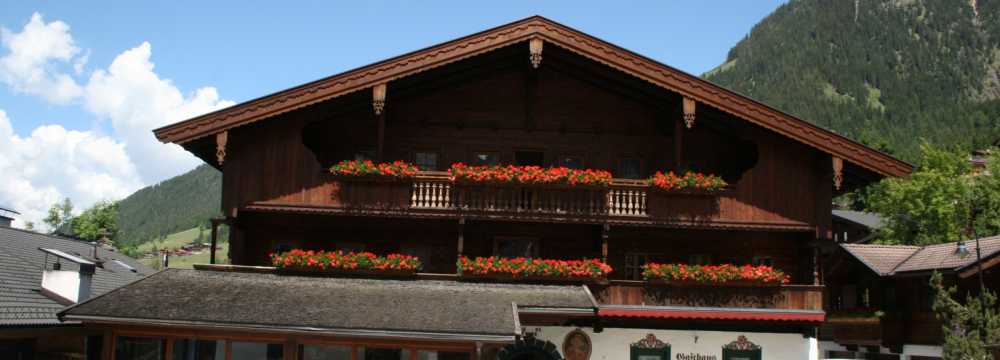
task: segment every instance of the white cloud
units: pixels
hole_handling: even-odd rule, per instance
[[[16,225],[23,226],[23,221],[31,221],[39,225],[49,206],[65,197],[70,197],[77,205],[88,205],[100,200],[119,199],[142,187],[142,182],[122,143],[90,131],[78,131],[68,130],[59,125],[46,125],[36,128],[29,136],[21,137],[13,132],[10,120],[4,111],[0,111],[0,169],[0,203],[21,212],[22,216]]]
[[[0,26],[0,44],[9,52],[0,59],[0,80],[17,92],[40,96],[53,103],[66,104],[79,97],[82,90],[73,78],[59,70],[60,64],[72,61],[81,51],[75,45],[67,24],[60,21],[54,21],[46,24],[40,14],[35,13],[19,34]],[[84,63],[77,59],[81,69]]]
[[[151,61],[152,46],[145,42],[118,55],[107,69],[94,71],[84,90],[85,107],[94,114],[110,121],[117,135],[125,141],[128,146],[129,153],[140,167],[140,173],[144,179],[154,181],[176,175],[181,171],[192,167],[199,163],[198,159],[178,146],[166,146],[157,141],[150,130],[233,104],[233,102],[219,99],[217,89],[210,87],[201,88],[191,94],[185,95],[169,80],[161,78],[154,70],[154,65]]]
[[[122,198],[145,184],[151,184],[179,174],[197,165],[200,161],[177,145],[159,143],[152,133],[152,129],[231,105],[232,101],[222,100],[214,87],[204,87],[186,94],[155,72],[151,45],[146,42],[120,53],[107,68],[94,70],[84,81],[78,82],[69,72],[82,75],[91,51],[77,48],[67,23],[59,21],[45,22],[40,14],[35,13],[19,33],[0,27],[0,39],[6,52],[0,56],[0,81],[16,92],[34,95],[56,104],[79,104],[91,114],[111,125],[113,137],[101,136],[89,131],[72,131],[58,125],[40,126],[24,139],[14,134],[6,115],[0,123],[0,170],[0,183],[12,185],[0,190],[0,204],[6,201],[30,220],[39,220],[43,210],[62,197],[69,196],[80,208],[99,200]]]

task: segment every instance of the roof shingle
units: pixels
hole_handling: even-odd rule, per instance
[[[104,317],[144,321],[158,320],[227,326],[253,326],[305,330],[364,330],[514,336],[516,328],[512,303],[523,306],[576,309],[594,308],[589,296],[582,286],[565,286],[473,283],[433,280],[386,280],[293,276],[269,274],[170,269],[65,310],[62,314],[69,319],[84,317]]]
[[[927,271],[934,270],[958,270],[972,264],[976,261],[976,240],[966,241],[969,252],[963,256],[956,253],[957,242],[922,246],[847,244],[839,244],[842,248],[881,276],[885,276],[905,272]],[[982,248],[981,257],[985,259],[1000,253],[1000,236],[978,239]]]
[[[45,255],[38,247],[58,249],[71,254],[89,258],[93,251],[93,246],[85,242],[12,228],[0,227],[0,326],[54,325],[61,324],[55,313],[65,307],[40,292],[42,272]],[[100,248],[97,255],[103,260],[118,260],[138,270],[133,272],[112,261],[106,261],[102,267],[97,268],[92,281],[92,292],[96,296],[139,279],[155,271],[124,255]],[[63,270],[77,270],[77,264],[69,262],[62,262]]]

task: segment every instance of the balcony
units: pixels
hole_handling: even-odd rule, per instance
[[[353,180],[332,180],[339,184],[333,187],[331,197],[336,207],[349,211],[376,211],[423,215],[434,215],[488,218],[503,218],[585,222],[647,222],[655,220],[670,221],[701,221],[719,212],[719,196],[726,196],[730,191],[704,192],[675,192],[669,193],[653,190],[641,180],[614,179],[609,187],[577,187],[550,185],[520,185],[462,184],[451,181],[446,172],[421,171],[413,181],[398,182]]]
[[[804,310],[815,311],[822,310],[822,286],[806,285],[790,285],[755,287],[715,285],[711,286],[674,286],[653,284],[643,281],[611,281],[608,285],[591,286],[591,290],[600,305],[621,305],[659,307],[666,306],[726,308],[740,308],[786,310]]]

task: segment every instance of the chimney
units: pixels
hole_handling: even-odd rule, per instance
[[[46,254],[43,266],[44,270],[42,278],[42,293],[47,296],[65,305],[80,303],[89,299],[91,295],[91,285],[96,266],[94,262],[69,254],[57,249],[41,248],[38,249]],[[78,270],[64,270],[61,261],[67,261],[77,264]],[[54,256],[54,262],[49,266],[50,255]]]
[[[0,228],[10,228],[15,217],[20,214],[16,211],[12,210],[2,207],[0,207]]]

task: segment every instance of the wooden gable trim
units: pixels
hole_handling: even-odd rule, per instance
[[[154,130],[158,139],[165,142],[184,143],[215,133],[297,109],[313,104],[448,64],[516,43],[540,38],[544,41],[677,93],[684,97],[711,106],[837,157],[842,158],[883,176],[904,176],[912,171],[912,165],[709,82],[702,79],[539,16],[535,16],[499,27],[296,87],[188,120]]]

